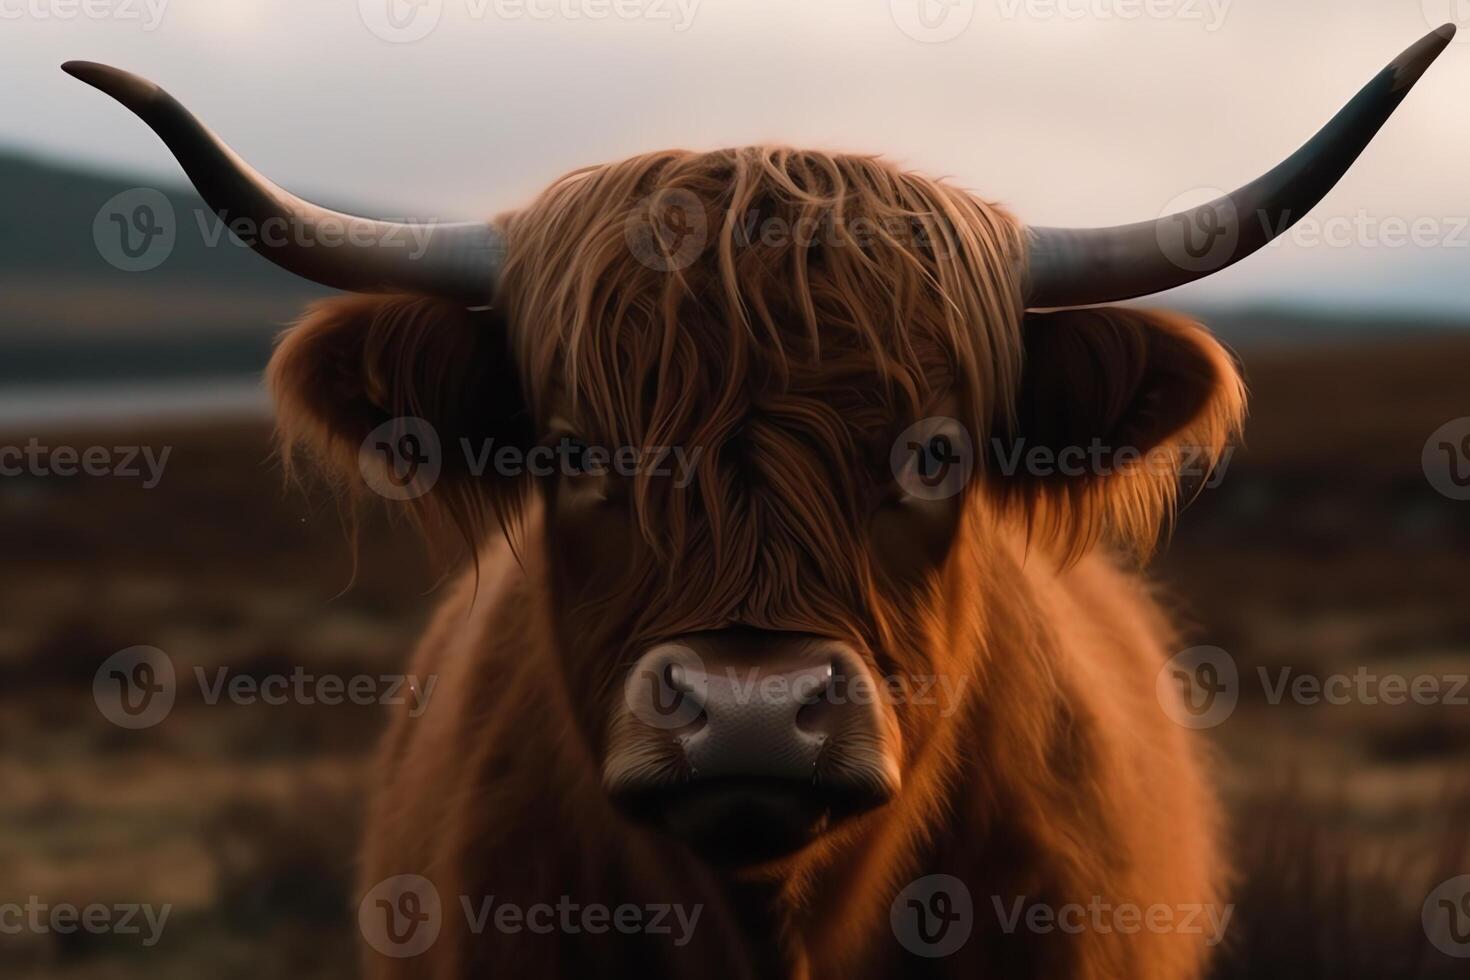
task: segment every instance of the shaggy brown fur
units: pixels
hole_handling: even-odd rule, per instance
[[[1182,459],[1214,459],[1241,422],[1243,395],[1232,361],[1200,326],[1167,315],[1120,309],[1025,314],[1019,297],[1023,231],[1009,216],[962,191],[868,158],[758,147],[701,154],[672,151],[576,172],[503,221],[511,251],[498,312],[470,314],[422,297],[359,297],[320,304],[284,340],[271,367],[285,445],[314,451],[341,477],[355,475],[361,438],[382,421],[409,414],[430,420],[446,448],[441,484],[415,503],[422,517],[458,524],[477,544],[477,567],[452,590],[409,669],[440,680],[428,713],[397,717],[383,750],[364,856],[363,887],[409,872],[432,879],[444,901],[443,932],[430,950],[407,960],[368,954],[372,976],[973,977],[1198,978],[1209,953],[1197,934],[1035,933],[1000,928],[1012,904],[1219,905],[1223,878],[1215,806],[1194,741],[1161,710],[1154,678],[1177,644],[1145,585],[1110,557],[1112,545],[1146,553],[1172,512]],[[652,643],[688,632],[739,626],[818,633],[854,644],[882,676],[948,678],[956,703],[899,705],[904,789],[890,804],[840,826],[793,858],[736,875],[716,873],[678,845],[617,815],[599,784],[600,753],[628,664]],[[593,446],[695,446],[704,452],[687,489],[646,473],[632,479],[480,477],[461,465],[460,438],[526,447],[566,427]],[[457,896],[501,902],[678,903],[704,911],[687,947],[657,935],[472,932]],[[979,449],[976,479],[953,501],[910,508],[894,486],[887,452],[899,430],[929,414],[959,418]],[[974,933],[960,952],[931,962],[904,952],[888,926],[890,902],[910,879],[941,872],[964,879],[974,900]],[[658,212],[678,192],[700,202],[707,243],[687,267],[666,270],[640,260],[628,229],[665,233]],[[1087,446],[1107,446],[1108,471],[1066,476],[1012,472],[1003,463],[1016,448]],[[1156,454],[1132,465],[1114,455],[1124,447]]]

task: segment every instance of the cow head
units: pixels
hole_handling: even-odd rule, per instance
[[[1125,308],[1054,309],[1129,298],[1197,279],[1247,256],[1301,217],[1338,179],[1449,39],[1443,28],[1402,54],[1305,147],[1263,178],[1194,212],[1110,230],[1029,229],[971,194],[865,157],[766,148],[652,154],[567,175],[526,208],[489,223],[409,227],[332,213],[294,197],[253,172],[159,88],[113,69],[73,63],[67,69],[125,102],[166,139],[210,205],[230,216],[344,227],[337,249],[260,244],[267,257],[314,280],[363,293],[318,304],[283,340],[270,369],[286,445],[306,445],[339,474],[357,474],[365,438],[405,417],[430,425],[443,448],[438,485],[415,503],[425,516],[449,518],[475,540],[502,526],[544,573],[560,685],[610,798],[628,814],[676,835],[712,861],[742,867],[780,867],[858,832],[887,804],[931,807],[945,767],[963,750],[952,716],[980,705],[989,657],[983,624],[994,595],[1008,587],[986,557],[1018,539],[1065,562],[1107,535],[1147,549],[1171,508],[1185,454],[1211,460],[1239,424],[1243,395],[1231,360],[1203,329],[1175,317]],[[1205,261],[1179,250],[1180,236],[1204,227],[1226,235]],[[1081,449],[1084,465],[1031,470],[1014,460],[1038,447],[1055,459]]]

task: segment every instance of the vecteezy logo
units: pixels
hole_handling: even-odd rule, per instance
[[[1234,255],[1239,239],[1239,226],[1237,210],[1232,200],[1218,188],[1204,187],[1177,196],[1165,204],[1155,227],[1158,244],[1162,253],[1171,263],[1184,270],[1198,272],[1213,272],[1225,266]]]
[[[941,943],[947,935],[952,925],[960,920],[961,916],[953,910],[952,900],[948,892],[940,891],[929,897],[927,903],[912,897],[905,902],[907,908],[914,912],[919,936],[924,943],[932,945]]]
[[[364,439],[359,452],[359,468],[364,480],[373,491],[388,499],[401,501],[414,499],[428,493],[436,483],[441,473],[442,461],[439,438],[433,426],[425,420],[414,417],[399,417],[379,425]]]
[[[642,679],[647,682],[650,689],[650,702],[655,713],[662,719],[671,717],[685,698],[683,687],[686,683],[683,664],[673,664],[669,666],[667,679],[654,675],[646,670]]]
[[[1220,679],[1217,664],[1206,662],[1196,666],[1193,673],[1176,667],[1172,672],[1175,680],[1179,682],[1184,698],[1186,709],[1195,717],[1212,710],[1217,697],[1227,689]]]
[[[975,11],[975,0],[890,0],[890,14],[895,23],[904,34],[915,40],[927,43],[939,43],[953,39],[965,31],[972,21]]]
[[[1421,911],[1422,923],[1426,936],[1435,947],[1447,956],[1458,958],[1470,958],[1470,873],[1447,880],[1434,889],[1425,900]]]
[[[1222,226],[1219,210],[1215,208],[1205,208],[1195,212],[1176,214],[1173,219],[1180,228],[1186,254],[1195,259],[1204,259],[1216,243],[1228,231]]]
[[[431,881],[419,875],[405,874],[385,879],[366,893],[360,903],[358,915],[359,927],[369,945],[383,955],[398,958],[417,956],[429,949],[437,939],[442,925],[442,907],[439,893]]]
[[[442,14],[443,0],[358,0],[360,18],[372,34],[383,40],[393,43],[410,43],[424,38],[436,28]]]
[[[116,194],[105,202],[94,217],[93,230],[94,244],[102,258],[117,269],[128,272],[148,271],[161,265],[173,251],[176,235],[176,222],[173,207],[165,195],[153,188],[133,188]]]
[[[656,191],[639,201],[625,221],[624,230],[625,239],[635,258],[647,267],[664,272],[681,270],[690,266],[703,251],[707,240],[707,214],[699,198],[691,192],[680,188]]]
[[[625,700],[631,714],[650,727],[667,731],[691,725],[698,719],[707,697],[708,679],[703,662],[693,649],[679,644],[669,643],[656,648],[640,659],[625,679]]]
[[[939,874],[924,877],[913,881],[896,896],[890,908],[890,924],[897,939],[910,952],[929,959],[952,955],[967,942],[973,928],[973,906],[970,893],[964,882],[954,876]]]
[[[1165,713],[1177,724],[1192,729],[1212,728],[1224,722],[1235,711],[1239,696],[1239,674],[1234,660],[1226,650],[1211,646],[1198,646],[1183,651],[1166,662],[1156,677],[1156,696]]]
[[[926,500],[948,499],[961,492],[971,479],[974,463],[973,447],[967,428],[956,419],[941,416],[922,419],[906,428],[893,443],[890,454],[890,466],[897,485],[909,496]]]
[[[1470,470],[1465,469],[1470,466],[1470,434],[1466,434],[1457,443],[1447,440],[1441,440],[1437,446],[1445,455],[1451,483],[1457,488],[1470,487]]]
[[[1462,417],[1447,422],[1434,432],[1424,445],[1421,462],[1426,477],[1435,490],[1453,500],[1470,500],[1470,417]]]
[[[120,727],[133,730],[151,727],[162,721],[171,711],[176,696],[176,677],[171,659],[161,650],[148,646],[134,646],[113,654],[104,661],[94,675],[93,696],[99,711],[107,720]]]
[[[420,926],[429,920],[429,915],[422,910],[422,900],[418,893],[410,891],[399,894],[395,903],[385,898],[377,899],[374,904],[376,908],[384,913],[384,921],[387,935],[394,944],[401,945],[410,943]]]
[[[384,440],[378,440],[373,447],[382,454],[384,467],[388,472],[387,478],[396,488],[404,488],[410,485],[416,480],[420,467],[430,461],[430,457],[424,454],[421,438],[415,433],[405,433],[398,436],[396,443],[392,444]]]

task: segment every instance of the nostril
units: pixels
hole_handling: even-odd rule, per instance
[[[831,733],[830,717],[836,704],[835,688],[840,668],[835,662],[828,662],[819,673],[811,674],[806,689],[798,693],[798,709],[795,721],[798,729],[804,732],[826,735]]]
[[[698,656],[689,648],[670,644],[654,649],[635,662],[626,676],[624,688],[626,712],[618,715],[675,737],[698,729],[706,723],[704,713],[708,696],[707,678]]]
[[[679,723],[672,726],[675,737],[682,742],[708,725],[707,707],[700,695],[686,665],[678,662],[670,662],[664,666],[661,679],[665,688],[670,692],[670,698]]]
[[[821,670],[805,674],[798,678],[795,693],[797,703],[802,706],[809,706],[818,703],[832,686],[834,675],[834,667],[833,663],[828,663]]]

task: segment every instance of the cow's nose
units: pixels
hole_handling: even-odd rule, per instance
[[[820,646],[797,655],[757,665],[710,662],[686,646],[656,648],[647,655],[653,660],[646,670],[656,671],[669,686],[670,704],[674,698],[685,699],[689,713],[697,712],[691,725],[676,736],[682,747],[693,779],[732,777],[812,780],[823,745],[832,733],[824,729],[819,707],[832,692],[841,652]]]
[[[898,788],[893,729],[864,660],[849,644],[815,637],[735,631],[696,635],[650,648],[629,671],[626,692],[628,710],[614,727],[603,779],[612,795],[637,814],[657,818],[683,835],[728,851],[752,832],[764,842],[753,850],[785,848],[831,818],[850,815],[884,802]]]

